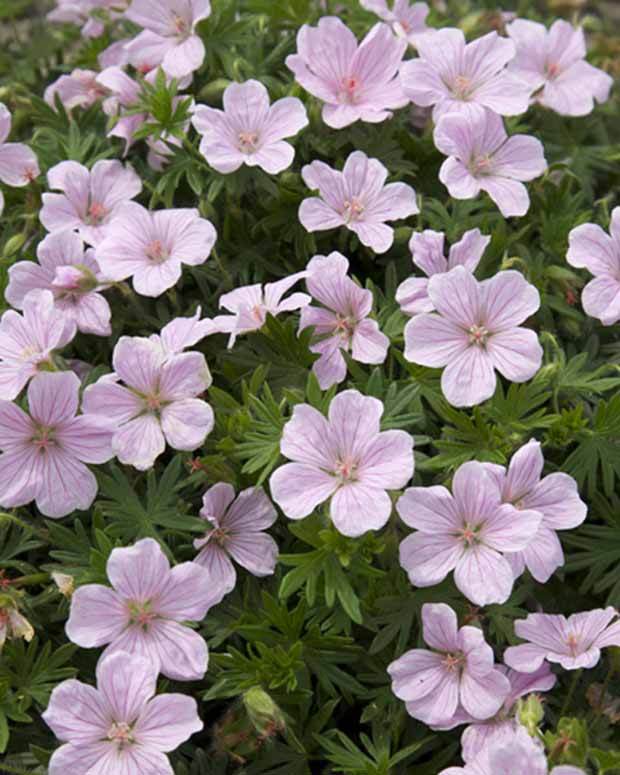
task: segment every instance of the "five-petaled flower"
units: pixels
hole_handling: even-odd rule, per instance
[[[425,21],[430,9],[426,2],[415,2],[411,5],[409,0],[393,0],[392,9],[387,0],[360,0],[360,5],[369,11],[374,13],[390,25],[396,34],[406,39],[414,48],[423,36],[429,36],[435,33],[434,29],[427,26]]]
[[[10,186],[17,187],[26,186],[38,177],[40,173],[37,157],[29,147],[21,143],[10,143],[6,142],[11,129],[11,114],[4,104],[0,102],[0,181]],[[4,197],[0,191],[0,215],[4,207]]]

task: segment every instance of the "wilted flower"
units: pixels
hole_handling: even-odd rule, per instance
[[[37,157],[29,147],[21,143],[6,143],[11,129],[11,114],[4,104],[0,102],[0,181],[10,186],[17,187],[26,186],[39,176],[40,172]],[[0,191],[0,215],[4,207],[4,197]]]
[[[401,88],[398,72],[407,44],[406,40],[396,38],[387,24],[380,23],[374,26],[359,45],[352,31],[338,17],[322,17],[315,28],[304,24],[297,33],[297,54],[287,56],[286,64],[301,85],[324,103],[322,117],[328,126],[339,129],[360,120],[376,123],[391,117],[391,110],[405,106],[408,101]]]
[[[186,695],[169,693],[155,696],[158,670],[156,665],[147,658],[122,652],[117,652],[100,660],[97,666],[97,688],[73,679],[64,681],[53,690],[48,706],[42,717],[63,745],[55,751],[49,763],[49,775],[63,775],[90,772],[113,773],[167,774],[172,772],[166,753],[173,750],[204,726],[198,716],[196,700]]]
[[[485,642],[483,631],[470,625],[458,628],[457,615],[448,605],[427,603],[422,606],[423,637],[426,643],[433,650],[421,649],[412,649],[388,666],[394,694],[405,702],[409,715],[430,725],[440,724],[462,710],[478,719],[486,719],[498,712],[510,690],[509,680],[494,665],[493,649]]]
[[[16,639],[21,638],[30,643],[35,634],[35,631],[31,624],[17,609],[14,605],[9,605],[4,607],[0,607],[0,653],[7,639]]]
[[[409,0],[393,0],[393,3],[388,3],[388,0],[360,0],[360,5],[369,11],[373,12],[386,22],[390,24],[397,35],[405,38],[411,46],[416,46],[422,35],[432,35],[436,30],[427,26],[425,21],[430,9],[426,2],[415,2],[411,5]]]
[[[44,99],[51,107],[55,108],[55,101],[57,95],[67,112],[76,107],[86,109],[105,96],[105,92],[97,80],[98,72],[79,68],[73,70],[70,74],[61,76],[47,87],[44,93]]]
[[[61,572],[53,571],[50,575],[62,595],[70,599],[74,591],[74,580],[73,576]]]
[[[312,513],[319,504],[331,497],[330,516],[337,530],[344,535],[356,537],[370,530],[378,530],[386,524],[392,511],[392,503],[387,491],[402,488],[414,474],[413,437],[401,430],[380,431],[380,419],[383,412],[383,402],[353,390],[345,390],[331,401],[328,418],[307,404],[296,404],[291,420],[285,425],[280,448],[282,454],[294,462],[283,465],[272,474],[270,481],[272,497],[290,519],[301,519]]]
[[[403,183],[393,183],[385,185],[388,173],[386,168],[378,159],[369,159],[362,151],[356,151],[349,155],[342,172],[331,168],[323,162],[315,161],[302,168],[302,177],[308,188],[319,191],[320,196],[304,199],[299,208],[299,220],[307,231],[314,232],[345,226],[356,234],[362,243],[378,254],[386,251],[393,245],[394,231],[386,222],[408,217],[419,212],[414,189]]]
[[[210,165],[220,173],[227,174],[239,169],[243,165],[258,166],[270,174],[277,174],[291,165],[295,152],[293,146],[283,140],[295,135],[308,124],[306,109],[299,99],[290,97],[278,100],[270,106],[268,90],[257,80],[250,80],[243,83],[231,83],[225,90],[223,96],[223,111],[203,105],[195,106],[192,121],[194,127],[203,137],[200,144],[200,151]]]

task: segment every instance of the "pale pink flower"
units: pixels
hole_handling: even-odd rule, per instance
[[[63,75],[47,87],[44,93],[44,99],[51,107],[55,108],[55,100],[57,95],[66,111],[77,107],[86,109],[105,96],[105,91],[97,81],[98,72],[82,69],[75,69],[68,75]]]
[[[126,202],[122,210],[110,225],[106,238],[97,246],[96,258],[107,278],[114,281],[120,281],[132,277],[134,290],[141,295],[156,297],[175,285],[181,277],[183,264],[198,266],[206,261],[216,241],[216,232],[211,222],[199,216],[198,210],[190,208],[161,210],[153,213],[135,202]]]
[[[360,5],[367,10],[374,13],[390,25],[397,35],[406,39],[411,46],[416,46],[421,36],[434,34],[435,30],[427,26],[425,21],[430,9],[426,2],[415,2],[411,5],[409,0],[394,0],[388,4],[388,0],[360,0]]]
[[[302,176],[305,183],[310,189],[319,191],[320,196],[304,199],[299,208],[299,220],[307,231],[314,232],[345,226],[356,234],[362,243],[377,253],[383,253],[393,245],[394,231],[385,222],[409,217],[419,212],[414,189],[403,183],[384,184],[389,172],[379,160],[368,158],[362,151],[355,151],[349,155],[342,172],[331,168],[323,162],[315,161],[303,167]]]
[[[119,651],[142,656],[149,659],[165,676],[174,680],[202,680],[209,664],[207,643],[198,633],[183,624],[187,621],[202,621],[210,608],[222,600],[225,590],[219,578],[211,576],[195,562],[185,562],[171,569],[169,561],[158,542],[151,538],[144,538],[130,547],[113,549],[107,561],[107,575],[112,587],[96,584],[81,585],[72,595],[70,614],[65,631],[71,641],[84,648],[95,648],[108,644],[102,658]]]
[[[486,643],[482,630],[472,626],[459,627],[456,614],[447,604],[426,604],[422,606],[423,638],[430,649],[412,649],[388,666],[388,672],[392,680],[392,691],[399,698],[405,701],[408,714],[430,725],[439,724],[462,710],[478,719],[486,719],[498,712],[510,690],[509,680],[494,665],[493,649]]]
[[[211,6],[209,0],[133,0],[125,15],[129,20],[142,27],[144,31],[127,45],[131,65],[139,63],[145,50],[150,52],[156,65],[160,65],[166,74],[173,78],[182,78],[189,75],[201,67],[205,54],[205,47],[200,37],[196,32],[196,25],[211,14]]]
[[[64,681],[53,690],[48,706],[42,717],[63,745],[55,751],[49,763],[48,775],[82,775],[99,773],[109,775],[173,775],[173,770],[166,755],[204,727],[199,718],[195,698],[175,693],[156,694],[158,667],[147,658],[122,652],[117,652],[99,661],[96,671],[97,689],[74,679]]]
[[[516,55],[514,42],[500,36],[495,32],[491,32],[467,44],[462,30],[454,28],[439,29],[434,35],[419,40],[417,46],[419,57],[409,60],[402,65],[400,72],[403,90],[413,103],[423,107],[434,106],[433,117],[436,122],[442,115],[452,112],[465,113],[474,111],[483,112],[486,108],[500,115],[519,115],[528,111],[530,90],[518,77],[506,70],[506,65]]]
[[[72,24],[81,27],[81,32],[84,37],[91,38],[99,37],[104,32],[104,25],[101,20],[95,19],[91,16],[91,12],[98,7],[103,5],[103,2],[97,2],[97,0],[56,0],[56,7],[51,11],[47,13],[46,17],[49,22],[61,24]]]
[[[62,313],[54,305],[54,297],[50,291],[42,290],[35,290],[30,292],[24,300],[23,315],[13,310],[6,311],[0,320],[0,394],[3,400],[12,400],[16,398],[29,380],[41,370],[53,369],[53,352],[65,346],[75,337],[76,327],[74,321],[67,321]]]
[[[349,352],[354,360],[369,364],[379,364],[385,361],[390,343],[388,338],[379,329],[378,323],[369,317],[373,303],[373,296],[370,290],[362,288],[347,275],[349,261],[337,251],[327,256],[315,256],[308,264],[306,286],[312,297],[324,306],[306,306],[302,309],[299,327],[300,332],[310,326],[314,327],[315,341],[310,348],[312,352],[320,354],[320,358],[312,365],[322,390],[341,382],[346,378],[347,365],[342,352]]]
[[[503,504],[495,482],[482,463],[473,461],[461,465],[454,475],[451,494],[444,486],[414,487],[407,489],[397,502],[396,508],[402,520],[417,531],[400,542],[400,565],[407,571],[411,583],[419,588],[437,585],[453,570],[456,587],[473,603],[479,606],[505,602],[511,594],[514,582],[512,568],[505,555],[525,548],[533,538],[541,521],[541,515],[538,511],[520,510],[509,504]]]
[[[544,661],[560,665],[564,670],[572,670],[595,667],[600,662],[600,649],[612,646],[620,647],[620,622],[617,609],[610,607],[573,614],[567,618],[562,615],[555,615],[540,613],[529,614],[526,619],[515,621],[515,634],[527,643],[507,648],[504,655],[504,661],[510,667],[521,672],[530,673],[538,670]]]
[[[50,233],[37,247],[38,263],[31,261],[18,262],[9,268],[9,282],[4,295],[10,304],[18,309],[23,309],[25,297],[34,289],[45,289],[53,292],[55,307],[61,311],[67,321],[75,321],[80,332],[106,336],[111,334],[111,311],[108,303],[99,291],[106,287],[92,249],[84,250],[82,239],[72,231]]]
[[[130,39],[122,39],[114,42],[108,46],[98,55],[97,60],[99,65],[102,70],[112,67],[125,67],[129,62],[128,55],[126,49],[126,45]]]
[[[21,143],[10,143],[6,142],[11,129],[11,114],[4,104],[0,102],[0,181],[12,187],[22,187],[27,185],[39,176],[40,172],[37,157],[29,147]],[[0,191],[0,215],[4,208],[4,197]]]
[[[378,530],[386,524],[392,511],[392,503],[387,490],[401,489],[410,479],[414,471],[413,438],[402,430],[380,431],[380,419],[383,413],[383,403],[377,399],[365,396],[355,390],[346,390],[335,397],[330,404],[328,418],[306,403],[294,406],[292,419],[285,425],[280,447],[282,454],[294,462],[283,465],[272,474],[270,484],[272,497],[289,518],[297,520],[308,516],[323,502],[330,498],[330,516],[337,530],[344,535],[354,537],[371,530]]]
[[[448,258],[444,256],[444,234],[431,230],[413,233],[409,243],[413,263],[426,274],[427,278],[411,277],[400,284],[396,292],[396,299],[403,313],[409,316],[424,312],[433,312],[434,306],[428,295],[428,278],[438,274],[443,274],[460,265],[473,273],[492,237],[482,235],[479,229],[467,230],[461,239],[450,247]]]
[[[584,33],[581,27],[576,28],[568,21],[557,19],[547,31],[544,25],[529,20],[517,19],[507,26],[506,31],[516,45],[516,56],[509,66],[510,71],[527,85],[537,102],[561,115],[582,116],[591,113],[596,102],[603,103],[608,99],[613,82],[612,76],[586,62],[586,46]]]
[[[542,518],[537,533],[525,549],[507,556],[516,579],[527,569],[539,583],[546,583],[558,567],[565,563],[561,544],[555,531],[575,528],[585,520],[588,506],[580,499],[575,479],[565,473],[557,472],[541,478],[544,461],[539,441],[531,440],[514,454],[507,469],[496,464],[484,464],[500,490],[503,502],[514,504],[515,508],[538,511]]]
[[[124,166],[119,160],[102,160],[95,163],[91,170],[75,161],[63,161],[51,168],[47,174],[49,188],[62,191],[63,193],[43,193],[42,198],[43,205],[39,215],[40,221],[50,233],[70,229],[77,230],[84,241],[91,245],[96,246],[106,237],[111,221],[123,211],[125,205],[142,191],[142,181],[130,165]]]
[[[213,410],[206,402],[198,398],[211,384],[211,376],[204,356],[197,352],[166,354],[159,343],[144,338],[122,336],[115,347],[113,354],[113,373],[102,377],[84,391],[84,411],[88,414],[107,418],[113,429],[112,449],[120,461],[141,470],[152,468],[157,457],[164,452],[167,442],[172,448],[180,450],[193,450],[201,446],[214,424]]]
[[[443,153],[449,157],[441,166],[439,177],[447,188],[451,196],[457,199],[470,199],[478,196],[481,191],[486,191],[505,217],[524,215],[529,210],[530,200],[527,190],[522,181],[530,181],[544,173],[547,167],[542,144],[537,138],[519,134],[508,137],[501,118],[496,114],[487,110],[476,112],[448,114],[440,119],[434,133],[435,146]]]
[[[101,464],[108,461],[113,455],[111,447],[112,431],[102,419],[83,415],[77,416],[80,382],[74,372],[42,372],[33,377],[27,390],[29,415],[12,402],[0,400],[0,505],[6,508],[21,506],[35,500],[38,508],[45,516],[56,518],[64,516],[77,509],[86,510],[91,506],[97,491],[96,479],[85,463]]]
[[[201,319],[201,307],[198,307],[196,313],[191,317],[183,317],[175,318],[162,328],[160,334],[152,334],[148,339],[160,347],[162,352],[166,356],[179,354],[189,347],[193,346],[209,335],[218,332],[212,320],[207,318]]]
[[[237,336],[262,328],[268,315],[276,316],[282,312],[298,310],[307,306],[311,301],[311,297],[304,293],[297,292],[286,298],[281,298],[289,289],[302,278],[307,276],[307,272],[303,271],[291,275],[273,283],[244,286],[222,295],[219,300],[219,306],[234,314],[217,316],[212,322],[215,332],[230,333],[228,348],[233,347]]]
[[[264,531],[277,520],[277,512],[262,488],[247,488],[235,496],[234,488],[230,484],[221,482],[214,485],[205,492],[200,516],[210,523],[211,527],[203,538],[195,539],[194,546],[199,552],[194,561],[207,569],[210,577],[223,586],[227,592],[233,589],[236,583],[236,572],[232,559],[258,578],[274,574],[278,553],[278,546],[274,539]]]
[[[447,400],[454,406],[472,406],[492,397],[496,387],[495,369],[512,382],[524,382],[533,377],[541,366],[542,350],[535,332],[519,325],[539,309],[540,299],[537,289],[518,272],[511,270],[500,272],[490,279],[480,282],[463,266],[458,266],[449,272],[431,277],[428,284],[428,294],[437,312],[419,314],[412,318],[405,327],[405,356],[409,361],[430,367],[445,367],[441,381],[442,390]]]
[[[243,83],[231,83],[225,90],[223,96],[223,111],[203,105],[196,106],[191,123],[203,137],[200,144],[200,151],[213,168],[223,174],[234,172],[243,165],[258,166],[270,174],[277,174],[292,165],[295,152],[293,146],[283,140],[295,135],[308,124],[306,109],[299,99],[290,97],[278,100],[270,106],[268,90],[257,80],[249,80]]]
[[[620,207],[615,207],[611,214],[610,233],[606,234],[600,226],[590,223],[573,228],[569,234],[569,248],[566,258],[570,265],[579,268],[587,268],[594,277],[583,289],[581,297],[583,308],[587,315],[599,319],[603,325],[608,326],[620,321]]]
[[[406,40],[394,36],[389,25],[382,23],[376,24],[359,45],[352,31],[338,17],[322,17],[315,28],[304,24],[297,33],[297,54],[287,56],[286,64],[302,87],[323,102],[322,117],[328,126],[338,129],[345,127],[359,120],[374,123],[384,121],[392,116],[391,110],[405,106],[408,101],[402,90],[398,76],[398,71],[407,46]]]

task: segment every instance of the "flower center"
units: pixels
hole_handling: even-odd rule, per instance
[[[161,410],[163,405],[163,402],[160,396],[156,394],[150,394],[145,397],[145,403],[148,410],[152,412],[157,412]]]
[[[486,343],[489,333],[485,327],[477,325],[472,325],[468,330],[470,344],[479,346],[484,347]]]
[[[53,437],[54,427],[39,426],[31,440],[32,445],[39,451],[44,451],[56,445],[56,443]]]
[[[337,321],[335,329],[335,333],[339,335],[343,341],[349,342],[354,334],[357,322],[353,316],[344,317],[338,314],[337,317]]]
[[[573,657],[577,657],[579,650],[579,644],[578,639],[572,632],[567,639],[567,645],[569,648],[570,652]]]
[[[172,18],[172,23],[175,34],[179,36],[187,36],[189,33],[189,25],[187,21],[177,13],[173,13]]]
[[[134,742],[134,738],[131,726],[125,722],[113,722],[107,733],[107,738],[116,744],[119,750],[123,749]]]
[[[457,672],[461,670],[464,660],[464,656],[459,653],[455,654],[449,653],[443,657],[442,664],[445,669],[450,672]]]
[[[256,150],[258,141],[258,134],[255,132],[240,132],[238,135],[239,150],[243,153],[251,153]]]
[[[169,255],[167,251],[160,240],[155,240],[147,245],[145,253],[148,258],[155,263],[162,263],[168,259]]]
[[[455,98],[461,100],[468,100],[472,93],[472,84],[470,79],[463,76],[457,76],[454,81],[452,90]]]
[[[354,104],[358,101],[359,97],[360,82],[357,78],[350,76],[352,77],[346,77],[342,79],[339,94],[339,100],[341,103]]]
[[[224,528],[220,527],[213,530],[210,535],[210,539],[216,543],[220,546],[224,546],[227,541],[228,537],[228,531]]]
[[[560,75],[561,71],[560,64],[552,62],[547,64],[545,70],[548,79],[552,80],[556,78]]]
[[[89,225],[100,225],[107,216],[108,212],[105,206],[97,201],[90,204],[85,221]]]
[[[148,601],[141,602],[133,601],[128,603],[128,609],[129,611],[131,624],[137,625],[147,632],[150,625],[157,617],[157,613],[152,610],[151,600]]]
[[[345,200],[342,215],[345,219],[346,223],[350,223],[352,221],[357,221],[361,217],[365,210],[365,206],[362,201],[354,197],[350,200]]]
[[[26,167],[23,172],[23,176],[24,180],[28,183],[32,183],[37,177],[37,173],[35,169],[31,167]]]
[[[493,172],[492,165],[493,167],[493,161],[490,154],[486,154],[481,156],[475,157],[471,160],[468,169],[474,177],[489,175]]]
[[[356,473],[358,466],[357,462],[349,457],[345,457],[338,460],[335,467],[335,474],[342,484],[356,481],[357,477]]]
[[[480,540],[480,525],[473,525],[469,523],[466,523],[457,534],[457,535],[468,548],[478,544]]]

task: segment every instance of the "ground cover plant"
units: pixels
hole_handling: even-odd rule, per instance
[[[122,0],[0,1],[0,278],[3,306],[0,322],[0,772],[61,775],[311,775],[610,775],[620,772],[620,200],[620,98],[613,82],[620,72],[620,16],[616,3],[581,0],[522,0],[499,7],[481,0]]]

